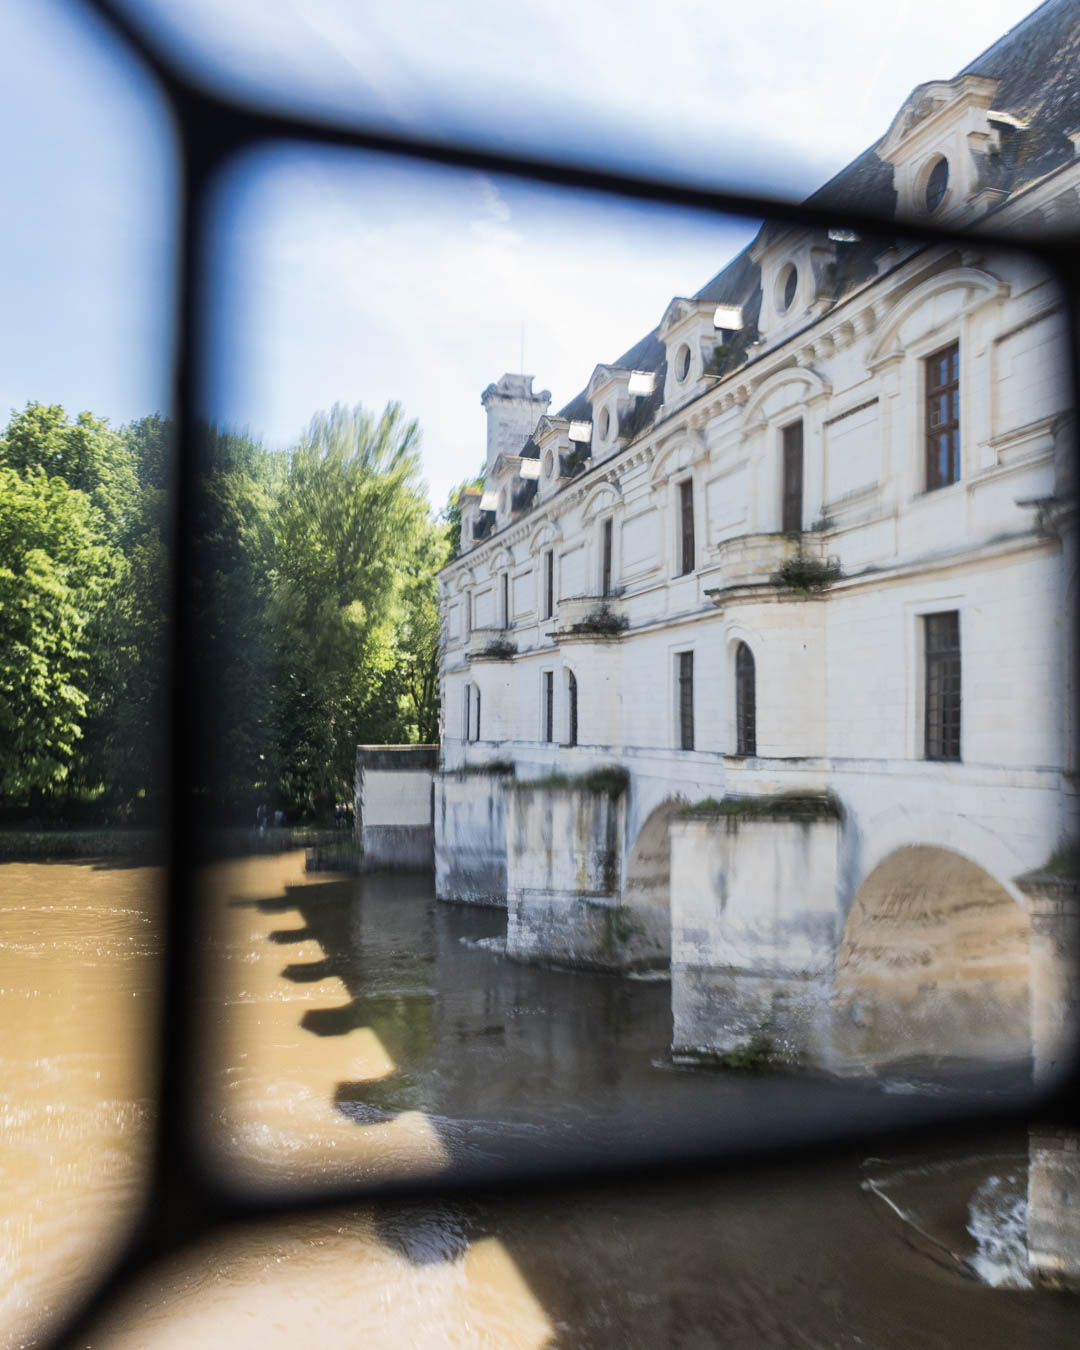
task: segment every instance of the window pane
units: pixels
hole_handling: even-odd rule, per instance
[[[629,973],[667,975],[665,1032],[648,1054],[767,1056],[780,1038],[761,1029],[762,1009],[822,1000],[784,1025],[784,1053],[846,1073],[881,1073],[908,1054],[986,1065],[1020,1064],[1033,1048],[1026,919],[990,854],[965,835],[974,808],[939,795],[942,766],[923,763],[922,671],[909,625],[948,585],[982,625],[982,650],[1035,664],[1058,630],[1062,579],[1029,506],[1053,471],[1049,446],[1069,407],[1066,316],[1052,282],[1028,261],[1000,253],[979,283],[954,251],[929,242],[881,267],[888,242],[711,221],[354,155],[287,149],[245,159],[216,199],[215,332],[205,359],[207,413],[252,429],[251,531],[265,546],[236,585],[253,610],[229,683],[270,767],[253,773],[238,800],[285,811],[323,870],[296,884],[289,869],[261,896],[236,879],[240,923],[225,974],[265,1008],[246,1012],[223,994],[216,1014],[240,1028],[208,1059],[215,1147],[229,1161],[266,1119],[295,1152],[295,1175],[461,1166],[474,1157],[517,1158],[525,1125],[542,1153],[572,1119],[581,1138],[623,1138],[635,1113],[638,1137],[661,1141],[650,1066],[601,1108],[582,1085],[594,1068],[591,1017],[572,1021],[598,970],[621,978],[631,1020],[645,1011]],[[954,476],[958,429],[928,424],[953,389],[931,387],[977,283],[1000,377],[983,421],[970,511],[910,491],[923,470]],[[1047,692],[1023,718],[1003,718],[987,680],[983,710],[964,709],[963,753],[975,763],[1015,763],[1010,735],[1025,722],[1024,773],[1053,763],[1061,708]],[[964,994],[985,952],[953,900],[973,879],[938,867],[943,818],[958,853],[985,871],[989,941],[1010,953],[971,1020]],[[540,1017],[519,1037],[492,1007],[533,1006],[513,981],[547,963],[564,969],[569,1023]],[[882,918],[895,886],[903,914],[946,936],[934,994],[901,976],[905,925]],[[1001,783],[1017,857],[1055,849],[1040,796],[1012,771]],[[451,715],[442,738],[420,729],[421,674],[434,669],[454,710],[467,684],[477,689],[469,744]],[[804,247],[800,287],[835,286],[789,327],[769,312],[770,280]],[[956,671],[933,668],[926,683],[936,718],[931,754],[954,753]],[[801,884],[752,890],[741,843],[756,838]],[[814,523],[793,540],[777,529],[783,446],[788,445],[796,523]],[[868,832],[854,879],[831,870],[850,828]],[[767,983],[732,983],[720,953],[738,950]],[[408,895],[412,928],[427,935],[404,982],[406,914],[394,895]],[[759,798],[795,795],[814,818],[805,826]],[[425,877],[374,873],[414,847]],[[335,838],[335,805],[355,801],[355,830]],[[618,586],[603,600],[609,522]],[[720,304],[745,317],[741,330],[715,329]],[[609,437],[571,440],[608,410]],[[312,1074],[303,1086],[305,1037],[320,1038]],[[670,360],[686,345],[694,358],[682,385]],[[571,755],[575,681],[584,744]],[[672,576],[684,561],[699,566],[702,585]],[[251,1172],[288,1173],[263,1150]],[[678,867],[690,867],[702,890],[672,884]],[[726,1097],[711,1118],[717,1130],[733,1128]],[[820,866],[797,861],[807,831]],[[504,579],[515,626],[500,628]],[[910,298],[929,275],[935,288],[919,306]],[[757,742],[755,673],[765,720]],[[965,560],[945,574],[939,549]],[[471,1013],[447,993],[459,981]],[[219,484],[226,505],[241,483]]]

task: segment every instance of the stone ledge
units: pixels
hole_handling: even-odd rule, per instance
[[[357,745],[356,764],[358,769],[378,771],[407,770],[411,771],[436,770],[438,763],[439,745]]]

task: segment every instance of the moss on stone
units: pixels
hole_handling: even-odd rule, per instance
[[[751,819],[842,819],[843,811],[840,801],[831,793],[805,793],[789,792],[755,796],[728,795],[722,799],[706,798],[685,807],[680,813],[683,817],[702,815],[715,815]]]
[[[776,1046],[767,1028],[761,1027],[754,1031],[747,1040],[736,1045],[721,1054],[720,1061],[724,1067],[741,1072],[760,1072],[773,1066],[777,1059]]]
[[[1050,874],[1073,880],[1080,880],[1080,839],[1073,838],[1062,841],[1054,851],[1041,870]]]
[[[572,791],[583,791],[598,795],[605,795],[615,799],[622,795],[629,787],[629,772],[621,766],[611,766],[592,770],[580,775],[554,773],[538,778],[519,782],[517,786],[523,789],[543,788]]]

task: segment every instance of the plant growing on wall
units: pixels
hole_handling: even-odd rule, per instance
[[[788,559],[771,576],[774,584],[805,595],[822,592],[843,575],[839,562],[834,557],[824,561],[800,556]]]
[[[482,655],[490,658],[503,660],[511,658],[516,654],[517,648],[515,643],[507,638],[500,637],[491,640],[483,650]]]
[[[617,613],[606,603],[602,603],[582,620],[573,626],[571,631],[575,633],[594,634],[602,636],[618,636],[628,628],[629,621],[626,615]]]

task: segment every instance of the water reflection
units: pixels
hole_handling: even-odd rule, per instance
[[[666,980],[637,980],[522,965],[503,955],[506,915],[495,908],[435,904],[429,878],[402,873],[355,878],[303,873],[298,864],[250,861],[216,873],[213,904],[222,924],[221,1006],[211,1014],[221,1058],[217,1072],[231,1175],[239,1164],[256,1178],[279,1181],[302,1160],[313,1178],[384,1175],[396,1169],[499,1163],[544,1167],[574,1152],[605,1161],[614,1147],[642,1150],[679,1139],[688,1146],[722,1136],[751,1142],[783,1134],[793,1116],[834,1127],[845,1111],[877,1091],[873,1084],[836,1084],[804,1076],[742,1076],[671,1063],[671,992]],[[980,1077],[980,1089],[1006,1092],[1026,1087],[1026,1066]],[[899,1114],[924,1083],[906,1078],[886,1085],[899,1097],[888,1109]],[[936,1090],[959,1091],[967,1084],[950,1076]],[[385,1153],[395,1131],[405,1147]]]

